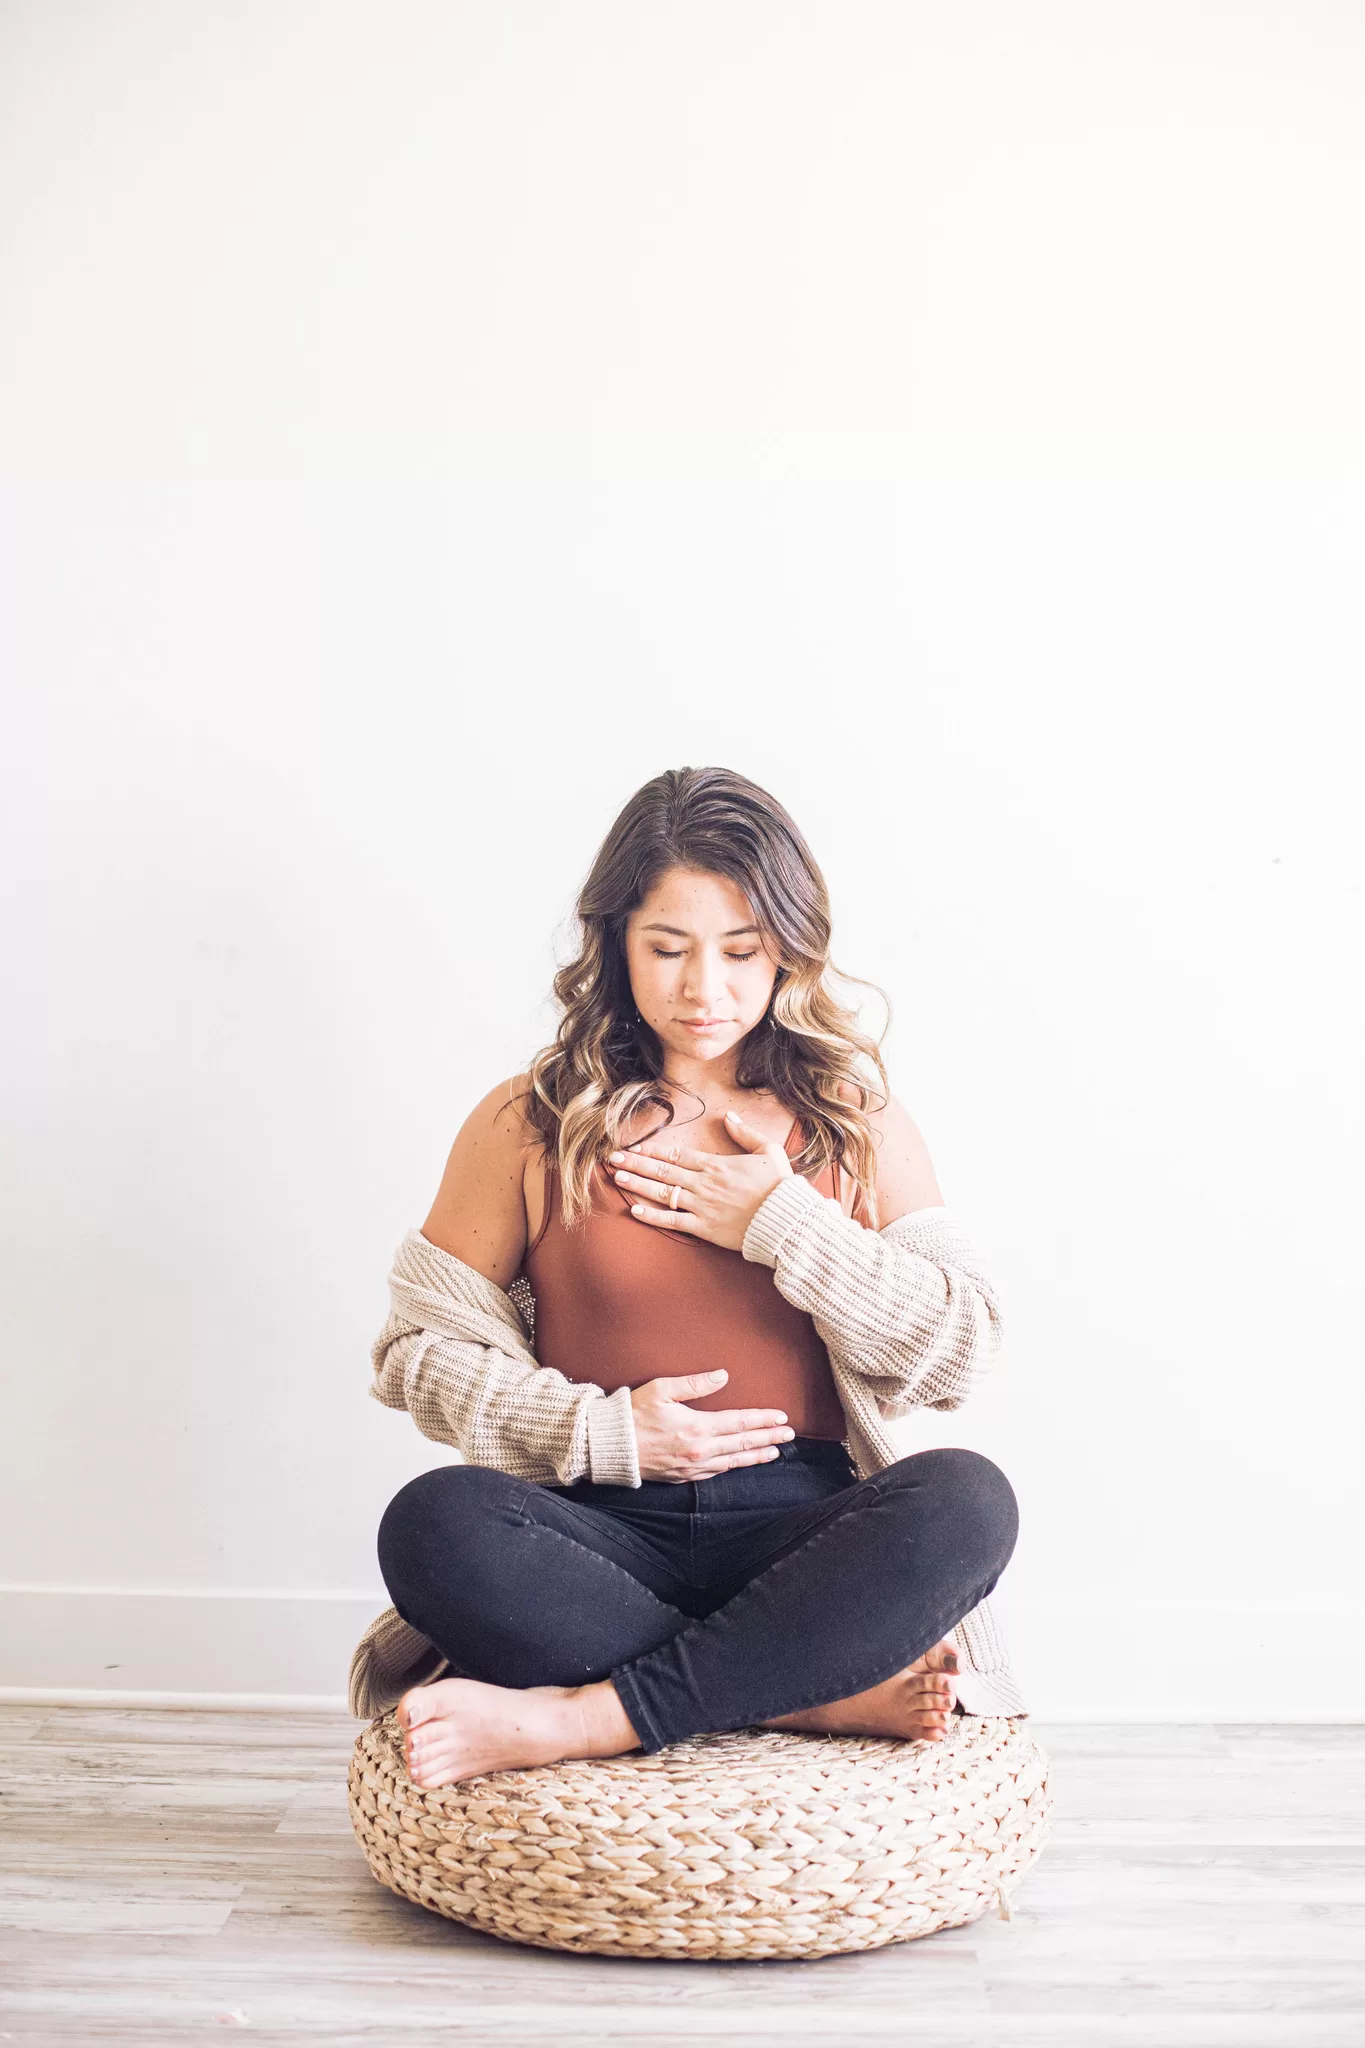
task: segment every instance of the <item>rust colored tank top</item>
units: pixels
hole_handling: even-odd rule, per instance
[[[725,1367],[730,1377],[718,1392],[689,1402],[700,1411],[772,1406],[784,1410],[796,1435],[841,1441],[847,1429],[826,1350],[809,1315],[795,1308],[778,1291],[771,1268],[744,1259],[740,1252],[642,1222],[630,1215],[630,1200],[599,1165],[594,1175],[592,1209],[580,1228],[570,1233],[562,1222],[554,1166],[546,1176],[546,1216],[536,1242],[527,1252],[523,1269],[536,1299],[536,1357],[577,1383],[593,1382],[610,1392],[654,1379]],[[812,1182],[824,1194],[834,1193],[832,1172],[828,1169]],[[799,1130],[795,1121],[785,1143],[789,1157]]]

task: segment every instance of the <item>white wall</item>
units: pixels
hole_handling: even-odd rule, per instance
[[[913,5],[897,0],[190,5],[10,3],[0,20],[4,655],[12,676],[4,1001],[6,1373],[0,1683],[39,1688],[338,1693],[352,1636],[383,1600],[372,1535],[390,1492],[443,1454],[365,1396],[391,1247],[425,1212],[462,1113],[547,1033],[553,933],[611,816],[638,783],[670,764],[725,762],[774,789],[808,831],[835,895],[839,959],[892,991],[892,1081],[926,1132],[945,1192],[992,1254],[1009,1323],[1006,1361],[973,1407],[912,1433],[987,1449],[1016,1481],[1024,1530],[1002,1592],[1035,1708],[1050,1716],[1351,1716],[1365,1710],[1359,1558],[1361,854],[1348,716],[1359,694],[1365,454],[1363,17],[1332,5]]]

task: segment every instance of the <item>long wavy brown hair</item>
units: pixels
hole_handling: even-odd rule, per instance
[[[768,1010],[740,1043],[737,1081],[743,1089],[768,1090],[799,1120],[805,1143],[791,1163],[806,1176],[842,1165],[856,1187],[855,1206],[877,1228],[874,1136],[866,1111],[887,1101],[890,1087],[879,1047],[832,991],[831,981],[877,986],[835,968],[830,957],[831,924],[827,886],[802,833],[777,799],[738,773],[720,767],[685,767],[659,774],[631,797],[606,835],[576,902],[580,950],[554,977],[553,993],[563,1013],[554,1042],[534,1055],[518,1106],[559,1176],[563,1220],[571,1228],[591,1209],[591,1177],[644,1105],[664,1111],[662,1127],[675,1119],[675,1100],[662,1080],[663,1050],[657,1035],[636,1016],[625,951],[625,923],[663,873],[677,866],[725,877],[745,891],[756,921],[780,961]]]

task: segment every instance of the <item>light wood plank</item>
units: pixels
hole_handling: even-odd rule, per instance
[[[1185,1724],[1096,1724],[1042,1723],[1029,1720],[1028,1730],[1058,1767],[1072,1760],[1095,1757],[1123,1762],[1146,1756],[1172,1759],[1183,1757],[1230,1757],[1226,1731],[1207,1723]]]
[[[294,1794],[276,1832],[282,1835],[341,1836],[353,1841],[354,1837],[350,1818],[346,1785],[344,1781],[307,1786]]]
[[[1151,2048],[1358,2048],[1365,2037],[1365,1730],[1303,1727],[1036,1727],[1051,1757],[1059,1805],[1052,1841],[1019,1893],[1012,1923],[989,1918],[916,1944],[813,1964],[694,1965],[571,1957],[501,1943],[411,1906],[375,1884],[349,1831],[344,1773],[357,1725],[346,1716],[231,1715],[74,1708],[0,1717],[0,1915],[5,1951],[0,2036],[33,2043],[198,2041],[234,2031],[218,2014],[245,2013],[257,2042],[364,2043],[575,2042],[885,2040],[1008,2048],[1129,2043]]]
[[[132,1744],[222,1747],[240,1755],[244,1750],[273,1749],[285,1754],[320,1750],[329,1756],[348,1756],[363,1723],[337,1713],[267,1713],[62,1706],[43,1709],[32,1721],[40,1740],[62,1747],[91,1742],[116,1748]],[[8,1723],[0,1718],[0,1745],[11,1739]]]
[[[0,1744],[15,1745],[33,1740],[42,1725],[41,1719],[35,1717],[30,1713],[6,1712],[0,1709]]]
[[[1318,1761],[1354,1759],[1359,1762],[1365,1760],[1365,1723],[1353,1724],[1283,1724],[1279,1725],[1233,1724],[1221,1727],[1217,1731],[1233,1758],[1244,1761],[1281,1761],[1299,1756]]]
[[[1261,1821],[1250,1815],[1140,1817],[1136,1816],[1094,1817],[1063,1812],[1054,1824],[1053,1843],[1065,1847],[1109,1846],[1135,1848],[1161,1845],[1213,1849],[1259,1846],[1284,1851],[1315,1846],[1341,1846],[1357,1852],[1365,1848],[1365,1821],[1351,1817],[1309,1815],[1293,1819]]]
[[[448,1995],[414,2010],[402,2005],[402,2021],[396,2024],[395,1991],[387,1999],[335,2001],[322,1986],[306,2001],[269,1995],[221,2006],[201,1991],[150,2011],[136,1994],[101,1994],[96,2002],[74,1995],[61,2010],[51,2000],[15,1999],[5,2017],[7,2029],[27,2020],[33,2032],[14,2036],[45,2043],[100,2039],[136,2043],[232,2036],[236,2029],[221,2024],[228,2013],[243,2013],[255,2042],[322,2041],[330,2048],[387,2043],[478,2043],[487,2048],[544,2048],[547,2042],[599,2042],[637,2048],[654,2041],[703,2041],[711,2048],[743,2048],[743,2043],[795,2041],[830,2045],[863,2040],[901,2043],[910,2048],[1056,2048],[1057,2043],[1078,2043],[1083,2048],[1318,2048],[1360,2048],[1359,2014],[1123,2012],[1049,2010],[1035,2014],[908,2008],[861,2011],[849,2022],[815,2005],[791,2013],[757,2007],[733,2021],[700,2015],[686,2006],[620,2001],[604,1986],[595,2007],[507,2001],[485,2004]],[[659,1964],[696,1971],[706,1966]]]
[[[1361,1960],[1328,1962],[1285,1955],[1272,1950],[1258,1960],[1235,1957],[1167,1959],[1154,1965],[1129,1958],[1080,1955],[1070,1960],[1026,1955],[993,1956],[985,1973],[993,2010],[1045,2013],[1131,2014],[1139,2009],[1153,2017],[1171,2012],[1269,2013],[1359,2016],[1365,2012],[1365,1964]]]
[[[244,1888],[242,1882],[187,1881],[182,1875],[159,1882],[146,1874],[131,1884],[125,1873],[103,1873],[81,1877],[41,1878],[8,1874],[0,1880],[0,1927],[31,1932],[61,1932],[79,1934],[131,1932],[169,1934],[215,1933],[221,1929]]]
[[[236,1781],[248,1774],[257,1783],[276,1779],[296,1783],[335,1783],[339,1766],[343,1777],[351,1745],[335,1752],[315,1747],[286,1747],[275,1744],[238,1746],[224,1742],[178,1743],[131,1742],[94,1738],[57,1741],[44,1729],[28,1743],[12,1748],[0,1740],[0,1778],[22,1776],[27,1784],[88,1778],[105,1782],[156,1783],[179,1781],[201,1784],[220,1779]]]

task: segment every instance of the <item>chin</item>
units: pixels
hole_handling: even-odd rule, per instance
[[[669,1039],[669,1044],[674,1050],[702,1060],[716,1057],[732,1049],[744,1035],[743,1030],[736,1029],[725,1033],[699,1038],[686,1031],[680,1031],[677,1040]]]

